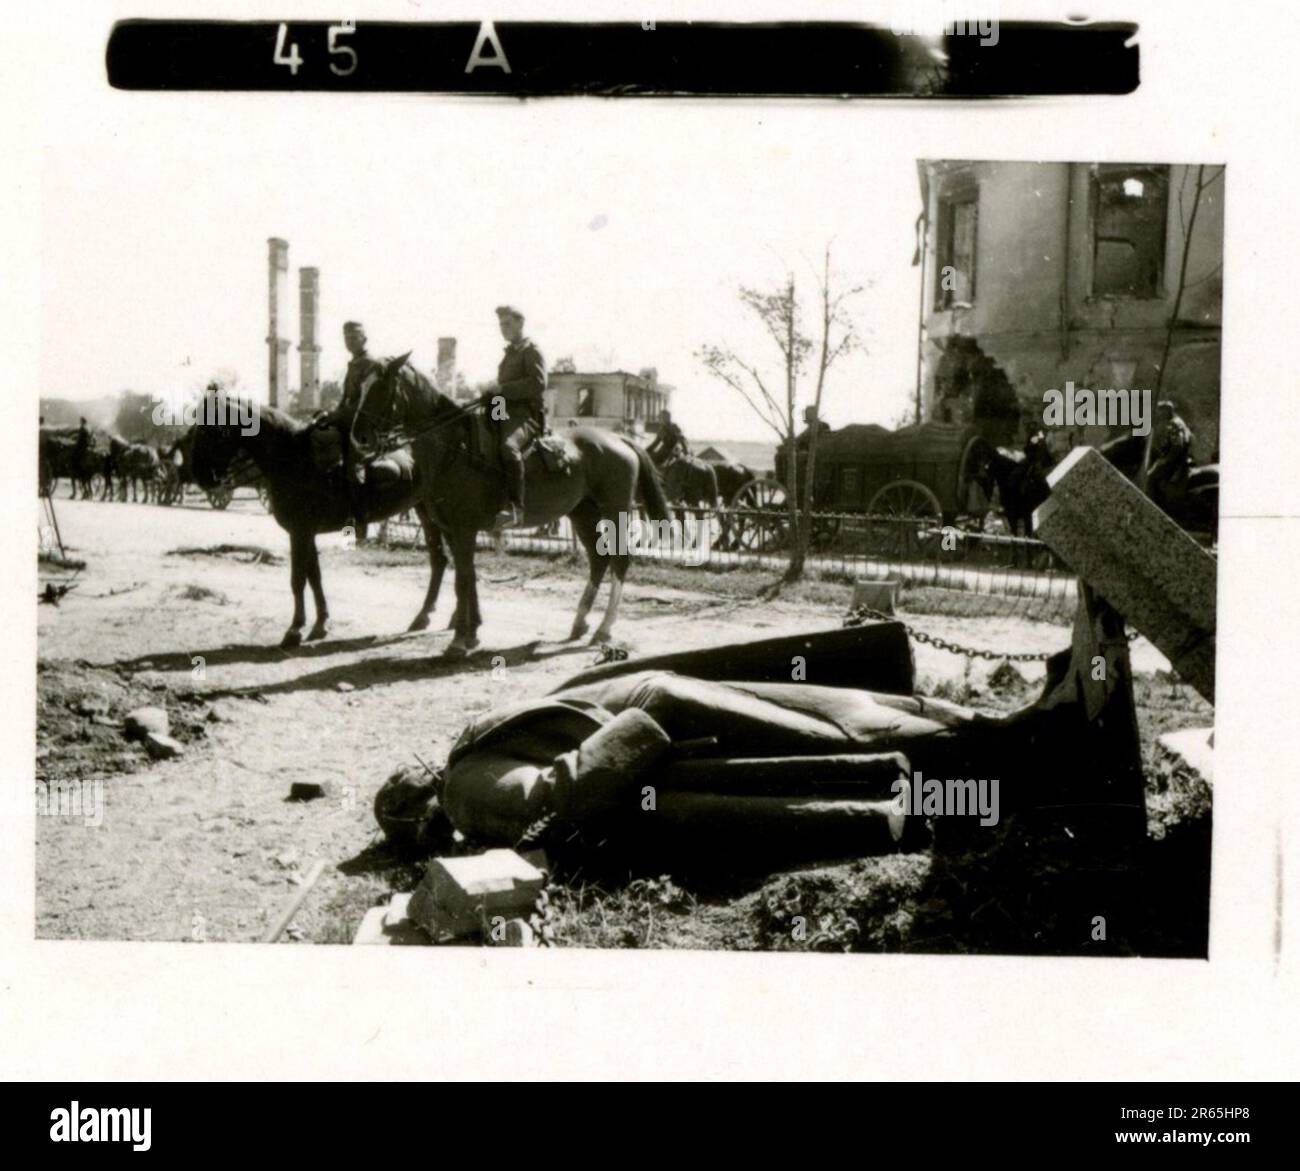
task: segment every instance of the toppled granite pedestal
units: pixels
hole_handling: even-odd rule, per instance
[[[1034,513],[1035,535],[1051,547],[1082,579],[1166,655],[1178,674],[1212,704],[1215,698],[1217,560],[1092,447],[1074,449],[1048,476],[1051,495]]]

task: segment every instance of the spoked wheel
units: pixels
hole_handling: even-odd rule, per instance
[[[903,480],[888,484],[874,495],[869,503],[868,538],[872,552],[887,557],[902,559],[917,557],[934,545],[935,537],[924,535],[930,530],[937,530],[942,524],[942,507],[937,497],[927,486],[915,481]]]
[[[233,490],[227,486],[221,485],[208,490],[206,494],[212,508],[218,510],[225,510],[233,498]]]
[[[730,503],[731,510],[728,520],[730,546],[734,549],[754,552],[775,549],[788,542],[789,531],[786,488],[776,480],[755,479],[742,486],[734,495]]]

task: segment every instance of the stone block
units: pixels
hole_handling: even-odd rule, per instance
[[[427,946],[429,942],[427,935],[404,914],[395,914],[395,907],[399,907],[404,911],[409,895],[395,896],[388,906],[378,906],[367,911],[353,941],[354,945],[417,946]]]
[[[286,800],[297,801],[309,801],[323,798],[333,794],[333,787],[325,782],[293,782]]]
[[[1035,511],[1035,532],[1073,571],[1167,656],[1179,675],[1212,704],[1215,686],[1217,561],[1094,448],[1080,447],[1071,452],[1047,478],[1053,494]]]
[[[409,920],[408,910],[412,894],[409,892],[393,895],[390,900],[384,922],[386,927],[395,927]]]
[[[531,909],[545,885],[545,875],[512,850],[495,849],[476,856],[433,859],[409,903],[408,914],[433,938],[471,934],[480,930],[485,919],[500,915],[510,918],[525,914]]]
[[[367,911],[353,940],[353,945],[386,944],[390,941],[385,936],[385,917],[388,909],[384,907],[374,907]]]
[[[126,736],[130,739],[144,740],[148,734],[152,733],[162,736],[168,736],[170,732],[169,718],[165,709],[157,706],[144,706],[127,713],[124,719],[124,728]]]
[[[504,947],[538,947],[537,937],[531,924],[523,918],[512,918],[504,921],[499,932],[494,929],[489,931],[484,941],[491,946]]]
[[[858,581],[854,583],[851,608],[855,609],[862,606],[881,613],[890,614],[894,613],[900,582],[890,581]]]
[[[184,746],[170,736],[149,732],[144,736],[144,745],[149,757],[158,760],[170,759],[184,755]]]

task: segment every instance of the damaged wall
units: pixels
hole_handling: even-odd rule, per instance
[[[1015,444],[1043,423],[1043,394],[1072,380],[1079,389],[1155,388],[1178,285],[1186,223],[1191,211],[1198,168],[1182,166],[1101,172],[1088,163],[925,162],[920,165],[926,217],[923,253],[922,394],[924,417],[974,422],[994,443]],[[1187,274],[1161,397],[1173,399],[1194,432],[1197,461],[1211,460],[1218,448],[1224,180],[1220,177],[1203,191],[1187,260]],[[1102,191],[1117,187],[1141,207],[1143,199],[1163,198],[1163,241],[1147,238],[1146,273],[1133,258],[1137,249],[1097,213]],[[1115,432],[1109,427],[1062,428],[1050,439],[1056,452],[1103,441]],[[964,204],[964,226],[973,221],[973,256],[967,262],[963,239],[955,243],[953,207]],[[1123,275],[1125,263],[1132,263],[1135,288],[1119,293],[1097,293],[1098,287]],[[973,270],[954,279],[952,266],[965,263]],[[945,263],[950,284],[957,285],[958,295],[944,289]],[[1218,174],[1219,167],[1205,167],[1207,178]]]

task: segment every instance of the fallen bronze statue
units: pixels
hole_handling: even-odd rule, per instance
[[[572,842],[676,857],[707,854],[743,866],[860,856],[924,842],[927,820],[941,814],[983,827],[1009,816],[1067,817],[1080,833],[1091,823],[1137,835],[1145,831],[1142,777],[1123,622],[1083,586],[1072,646],[1050,661],[1044,691],[1032,705],[1008,715],[990,716],[915,692],[908,634],[898,622],[882,621],[790,638],[768,639],[680,654],[606,664],[575,677],[547,696],[502,707],[478,718],[464,730],[441,770],[402,769],[388,780],[375,799],[376,818],[392,842],[433,854],[449,848],[456,834],[475,847],[534,845],[540,828]],[[795,657],[807,682],[790,682]]]

